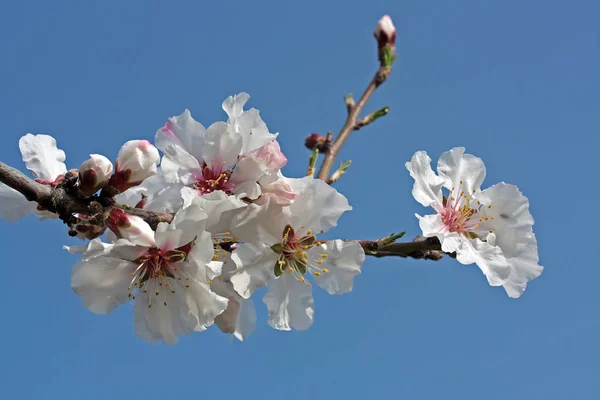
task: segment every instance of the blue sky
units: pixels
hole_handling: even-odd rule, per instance
[[[280,142],[290,161],[283,173],[291,177],[304,174],[308,153],[301,144],[309,132],[339,131],[346,113],[342,97],[347,92],[361,93],[377,66],[373,27],[382,14],[390,14],[398,27],[398,60],[389,81],[374,95],[368,110],[390,105],[391,114],[352,136],[340,157],[354,160],[350,171],[336,186],[354,206],[330,237],[369,239],[405,229],[409,238],[419,233],[414,213],[425,211],[411,197],[411,178],[403,166],[416,150],[427,150],[434,160],[444,151],[461,144],[485,161],[488,172],[485,186],[501,181],[516,184],[530,200],[544,273],[518,300],[509,299],[501,288],[490,288],[478,268],[447,259],[437,262],[396,259],[368,259],[352,293],[335,297],[316,290],[316,322],[308,332],[276,332],[265,324],[266,312],[258,296],[259,327],[246,343],[235,342],[214,330],[185,337],[176,346],[150,345],[134,337],[131,307],[125,305],[107,317],[86,311],[70,288],[70,268],[76,260],[60,249],[69,239],[59,221],[41,223],[32,218],[10,224],[0,220],[0,248],[2,252],[0,399],[212,398],[283,399],[391,398],[424,399],[597,399],[600,395],[600,330],[597,245],[598,214],[593,210],[600,193],[596,180],[600,100],[600,5],[593,1],[339,1],[265,2],[89,1],[7,1],[0,15],[0,115],[2,122],[0,160],[22,168],[17,139],[27,132],[52,134],[67,153],[67,166],[75,168],[92,152],[114,157],[126,139],[151,138],[167,117],[188,109],[206,125],[226,117],[219,106],[226,96],[246,90],[271,130],[281,132]]]

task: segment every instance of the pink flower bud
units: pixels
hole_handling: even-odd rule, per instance
[[[85,195],[90,196],[107,185],[111,178],[113,167],[112,163],[104,156],[96,154],[91,154],[89,159],[82,163],[79,169],[78,175],[79,183],[78,181],[79,188]]]
[[[269,170],[272,172],[276,172],[280,170],[287,163],[287,159],[283,153],[281,152],[280,147],[277,141],[273,140],[251,152],[246,156],[253,156],[261,159],[265,161]]]
[[[147,178],[156,174],[157,168],[160,158],[158,151],[151,143],[146,140],[132,140],[124,144],[120,150],[115,165],[116,172],[110,180],[110,184],[122,192],[131,187],[138,185]]]
[[[393,24],[391,19],[388,15],[384,15],[378,22],[375,30],[374,35],[378,42],[378,46],[380,51],[388,44],[394,48],[395,48],[396,33],[396,29]]]
[[[150,246],[155,246],[154,236],[154,232],[148,224],[142,218],[124,213],[126,212],[121,209],[116,208],[111,210],[105,221],[108,227],[117,237],[126,239],[135,244]]]

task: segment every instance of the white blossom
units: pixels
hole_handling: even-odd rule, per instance
[[[331,241],[326,243],[317,240],[316,235],[334,227],[342,213],[351,209],[345,197],[323,181],[308,177],[289,181],[298,195],[292,204],[285,207],[272,202],[262,205],[251,204],[234,219],[234,231],[244,243],[232,253],[232,258],[238,267],[231,277],[234,288],[244,298],[249,298],[256,289],[268,284],[269,288],[264,300],[269,312],[269,325],[280,330],[289,330],[293,327],[298,330],[308,329],[313,322],[314,308],[311,283],[308,278],[311,274],[315,282],[331,294],[341,294],[351,290],[353,277],[359,273],[364,259],[362,247],[356,242]]]
[[[406,166],[414,180],[413,195],[418,202],[427,207],[433,207],[436,213],[422,217],[417,215],[424,236],[438,236],[444,252],[456,252],[458,261],[464,264],[476,263],[485,275],[492,286],[504,286],[510,297],[518,297],[523,291],[528,281],[540,275],[543,268],[538,265],[537,244],[532,230],[533,220],[528,210],[528,201],[515,186],[502,183],[481,191],[480,187],[485,177],[486,171],[482,159],[469,154],[464,154],[465,148],[455,148],[441,155],[437,168],[438,176],[432,171],[430,164],[431,160],[424,151],[417,152]],[[448,189],[448,195],[442,194],[442,188]]]
[[[214,319],[226,309],[228,300],[216,294],[210,289],[207,267],[214,253],[210,234],[203,229],[207,216],[198,206],[190,206],[176,214],[171,224],[160,223],[151,242],[147,242],[147,237],[138,234],[120,239],[111,245],[95,246],[91,255],[84,254],[83,258],[74,266],[72,276],[72,288],[82,299],[85,307],[96,313],[103,314],[109,313],[121,304],[134,299],[134,323],[136,335],[151,343],[161,340],[167,344],[175,344],[180,336],[196,331],[202,331],[214,323]],[[130,233],[125,229],[124,234]]]
[[[164,152],[161,168],[165,186],[171,185],[170,191],[177,191],[185,187],[193,190],[196,196],[202,196],[220,190],[228,194],[233,194],[251,199],[257,199],[261,193],[259,181],[263,177],[276,174],[286,160],[275,141],[276,135],[270,133],[256,110],[243,111],[243,106],[249,97],[245,93],[225,100],[223,107],[229,117],[228,122],[216,122],[207,128],[193,119],[189,111],[185,110],[181,115],[170,118],[164,126],[156,132],[155,142],[158,148]]]

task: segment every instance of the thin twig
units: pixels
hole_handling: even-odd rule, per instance
[[[352,131],[355,130],[356,124],[360,114],[371,96],[375,91],[388,77],[391,71],[391,65],[387,66],[382,65],[378,70],[356,105],[350,106],[347,100],[348,112],[348,116],[340,132],[332,146],[326,153],[317,176],[318,179],[328,181],[329,175],[333,166],[334,161],[342,147]]]

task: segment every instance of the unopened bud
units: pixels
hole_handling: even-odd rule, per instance
[[[150,246],[154,246],[154,233],[149,225],[142,218],[128,214],[121,209],[116,208],[111,210],[106,220],[106,224],[109,228],[117,237],[126,239],[135,244],[145,245]]]
[[[393,24],[391,19],[388,15],[384,15],[378,22],[375,30],[374,35],[378,43],[379,57],[380,62],[386,66],[391,65],[396,58],[395,51],[396,29]]]
[[[156,174],[157,168],[160,158],[158,151],[151,143],[146,140],[133,140],[124,144],[120,150],[115,165],[116,172],[110,180],[110,184],[122,192],[131,187],[139,185],[147,178]]]
[[[327,138],[316,133],[311,133],[306,137],[305,142],[305,147],[312,151],[316,149],[321,153],[325,153],[328,149],[330,145],[327,140]]]
[[[78,186],[81,192],[88,196],[92,195],[107,185],[111,178],[113,167],[112,163],[104,156],[97,154],[91,154],[89,159],[82,163],[79,169],[78,176]]]

